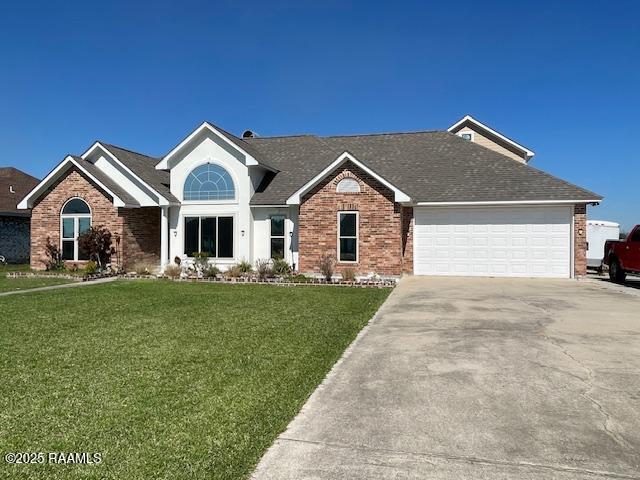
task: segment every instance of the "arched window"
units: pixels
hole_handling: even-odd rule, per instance
[[[79,198],[73,198],[66,202],[61,211],[61,244],[62,258],[65,260],[72,260],[77,261],[89,259],[88,253],[79,248],[78,241],[79,236],[90,228],[91,224],[91,212],[87,203],[83,200]]]
[[[339,181],[336,187],[336,191],[339,193],[360,193],[360,186],[359,182],[355,179],[350,177],[346,177]]]
[[[185,182],[184,189],[184,200],[206,201],[213,200],[233,200],[235,197],[235,189],[233,181],[229,173],[223,167],[213,164],[205,164],[196,168],[190,173]]]

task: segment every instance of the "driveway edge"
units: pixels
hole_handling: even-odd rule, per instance
[[[397,288],[394,288],[387,298],[344,351],[340,357],[335,363],[324,378],[308,398],[300,410],[289,423],[283,432],[279,434],[272,444],[263,455],[251,475],[250,479],[255,480],[260,470],[266,468],[265,459],[267,459],[275,448],[280,440],[285,437],[291,426],[295,422],[306,414],[310,404],[320,392],[326,388],[333,380],[336,375],[337,370],[352,354],[355,349],[391,302],[395,299]],[[398,284],[404,280],[402,278]]]

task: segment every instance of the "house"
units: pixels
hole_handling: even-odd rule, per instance
[[[99,141],[79,156],[68,155],[19,203],[22,209],[32,209],[31,263],[34,268],[43,268],[47,238],[59,246],[68,262],[85,260],[77,245],[77,235],[91,224],[107,226],[117,238],[117,261],[127,266],[144,260],[163,267],[178,257],[187,261],[197,252],[207,252],[222,270],[242,260],[282,257],[300,272],[318,273],[320,257],[328,253],[337,259],[337,273],[349,268],[361,275],[371,274],[394,276],[404,274],[551,277],[572,277],[586,272],[586,206],[600,202],[600,196],[527,165],[534,152],[467,115],[446,131],[320,137],[312,135],[260,137],[247,130],[240,139],[211,123],[203,123],[163,157],[155,158]]]
[[[39,183],[38,179],[13,167],[0,168],[0,256],[4,257],[7,262],[14,263],[25,263],[29,261],[30,241],[30,211],[18,210],[17,205],[23,197]]]

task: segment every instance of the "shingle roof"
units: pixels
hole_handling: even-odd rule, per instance
[[[170,202],[179,202],[171,192],[170,187],[170,176],[169,172],[155,169],[155,165],[161,160],[159,159],[103,142],[99,142],[108,150],[121,162],[142,180]]]
[[[284,204],[289,196],[319,173],[346,150],[417,202],[470,202],[493,201],[570,200],[600,200],[601,196],[495,152],[487,148],[444,131],[324,137],[306,136],[254,138],[245,140],[254,146],[263,159],[279,171],[267,185],[262,186],[252,199],[252,204]]]
[[[38,179],[13,167],[2,167],[0,170],[0,215],[21,216],[29,215],[27,211],[17,209],[17,204],[39,183]],[[15,193],[11,193],[12,186]]]
[[[72,156],[73,159],[93,177],[99,182],[101,183],[114,194],[122,200],[126,205],[135,206],[139,206],[139,204],[135,198],[128,193],[115,181],[92,163],[77,156]]]

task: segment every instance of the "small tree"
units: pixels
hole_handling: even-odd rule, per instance
[[[106,227],[100,225],[98,226],[93,226],[78,237],[78,247],[86,252],[89,256],[89,258],[97,263],[100,270],[102,270],[110,260],[111,256],[114,252],[112,245],[112,236],[110,232]]]
[[[320,257],[318,266],[320,271],[328,283],[332,280],[333,272],[334,274],[335,261],[334,257],[330,254],[325,253]]]
[[[50,271],[65,270],[65,264],[60,249],[55,245],[51,241],[50,237],[47,237],[45,251],[47,257],[46,266],[46,270]]]

